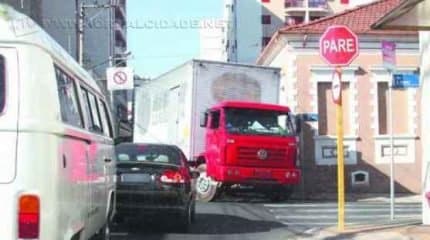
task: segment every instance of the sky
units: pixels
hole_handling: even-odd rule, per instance
[[[128,62],[129,66],[133,67],[135,73],[142,77],[155,77],[199,55],[199,29],[195,25],[199,20],[209,18],[220,18],[222,15],[222,0],[127,0],[127,16],[128,26],[127,30],[128,46],[128,50],[132,52],[132,57]]]

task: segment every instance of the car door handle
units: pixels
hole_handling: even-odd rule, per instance
[[[104,161],[105,163],[109,163],[112,162],[112,159],[108,158],[105,158]]]

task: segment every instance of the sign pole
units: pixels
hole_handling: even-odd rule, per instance
[[[113,94],[113,90],[111,90],[109,91],[110,103],[112,112],[114,112],[114,102],[113,104],[114,99]],[[113,59],[110,55],[109,58],[109,67],[113,67]]]
[[[336,104],[336,120],[337,142],[337,172],[338,194],[338,230],[343,231],[345,227],[345,199],[344,176],[344,158],[343,135],[343,117],[342,94],[342,87],[341,83],[342,69],[341,67],[337,67],[334,74],[337,74],[340,82],[339,91],[340,91],[339,98]]]
[[[388,92],[389,91],[388,113],[390,121],[389,120],[390,142],[390,219],[394,220],[395,197],[394,190],[395,192],[394,179],[394,156],[395,152],[394,147],[393,116],[393,108],[392,91],[394,84],[393,85],[394,78],[393,80],[394,75],[393,72],[396,68],[396,43],[392,41],[381,41],[382,58],[384,67],[386,68],[389,74],[390,79],[388,84],[389,86]]]
[[[341,67],[350,65],[353,60],[359,55],[359,41],[357,35],[346,26],[339,25],[335,25],[327,28],[321,37],[319,43],[320,55],[329,65],[337,67],[336,68],[333,75],[332,90],[333,98],[336,108],[336,121],[337,143],[337,168],[338,202],[338,231],[344,231],[345,227],[345,178],[344,155],[343,132],[343,117],[342,94],[342,86],[341,82],[342,71]]]
[[[394,212],[395,204],[395,195],[394,190],[395,192],[394,179],[394,153],[395,155],[394,146],[394,142],[393,121],[393,116],[394,118],[392,103],[393,105],[393,99],[392,90],[393,86],[392,81],[393,81],[392,77],[393,77],[392,71],[389,71],[390,78],[389,85],[389,115],[390,121],[389,125],[390,137],[390,220],[394,220],[395,216]]]

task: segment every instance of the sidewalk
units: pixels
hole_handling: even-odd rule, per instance
[[[430,240],[430,226],[424,226],[420,224],[414,224],[399,226],[390,226],[366,227],[349,230],[348,229],[343,232],[339,232],[334,228],[330,228],[321,230],[315,234],[304,237],[297,239],[308,240],[351,240],[417,240]]]
[[[356,193],[345,193],[345,200],[348,202],[356,201],[359,202],[385,202],[390,203],[390,198],[388,194]],[[337,201],[337,193],[322,193],[303,197],[302,193],[297,193],[292,196],[291,199],[297,201]],[[421,202],[421,196],[414,194],[396,194],[395,198],[395,202]]]
[[[345,231],[339,232],[336,227],[332,227],[323,229],[313,229],[312,232],[305,232],[300,239],[307,240],[350,240],[348,239],[357,240],[430,240],[430,226],[423,226],[420,220],[416,221],[397,221],[393,222],[387,221],[387,223],[383,224],[364,226],[355,226],[347,225]],[[350,196],[349,201],[366,202],[383,202],[390,203],[390,198],[385,195],[364,195],[358,196]],[[396,203],[417,203],[421,202],[421,195],[401,195],[396,197]]]

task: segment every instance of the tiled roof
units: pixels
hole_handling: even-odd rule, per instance
[[[329,26],[336,25],[344,25],[350,28],[355,34],[372,34],[391,35],[418,34],[414,31],[381,30],[377,30],[371,29],[371,25],[377,22],[382,17],[391,11],[400,4],[403,0],[379,0],[374,2],[364,5],[336,14],[329,16],[307,23],[287,27],[279,30],[280,34],[296,33],[309,34],[316,34],[323,33]]]

